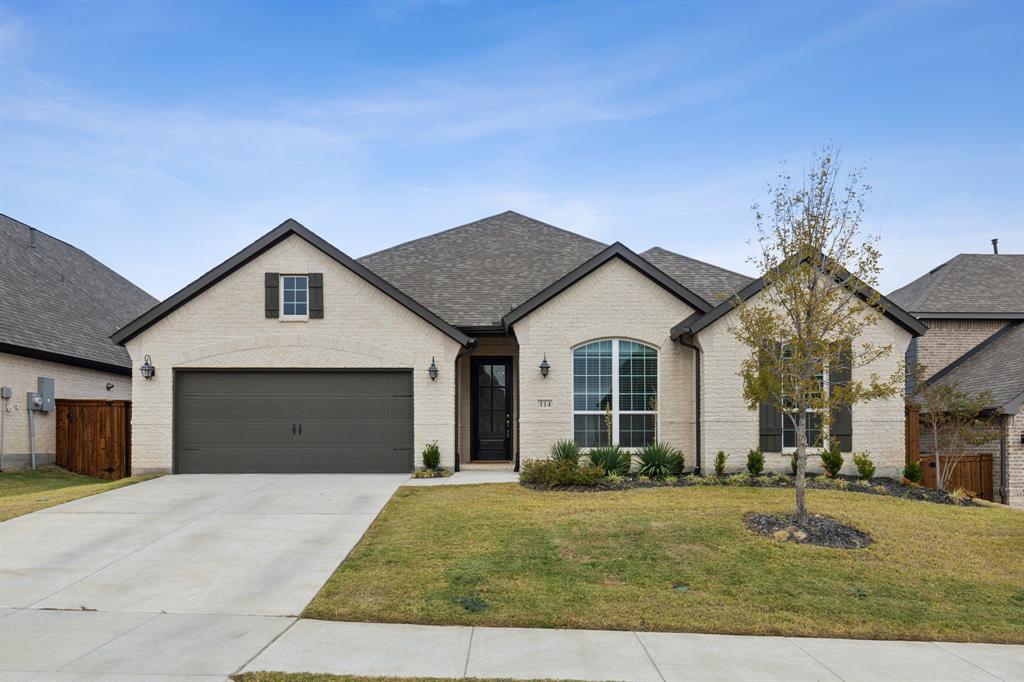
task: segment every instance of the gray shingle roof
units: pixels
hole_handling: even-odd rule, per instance
[[[1010,325],[993,336],[937,374],[930,381],[940,383],[956,383],[959,391],[976,395],[988,389],[993,399],[992,407],[1013,414],[1017,412],[1024,397],[1024,323],[1018,322]]]
[[[1024,254],[960,254],[921,277],[892,292],[888,297],[906,310],[920,317],[985,317],[995,319],[1024,318]]]
[[[127,351],[108,338],[117,328],[156,304],[157,300],[86,253],[43,232],[36,231],[36,248],[30,248],[31,227],[0,213],[0,320],[0,344],[130,369],[131,364]]]
[[[737,293],[742,288],[754,280],[754,278],[676,253],[660,247],[654,247],[640,254],[643,258],[660,269],[681,284],[714,305]]]
[[[461,327],[499,326],[503,316],[605,248],[601,242],[544,223],[511,211],[408,242],[362,257],[358,261],[451,324]]]

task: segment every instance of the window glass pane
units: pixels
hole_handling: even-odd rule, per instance
[[[807,442],[809,447],[823,447],[823,435],[820,415],[815,412],[807,412],[806,426]],[[797,448],[796,423],[795,417],[788,414],[783,414],[783,447],[788,448]]]
[[[612,348],[610,341],[599,341],[575,349],[573,362],[574,372],[573,388],[574,392],[573,405],[575,410],[601,411],[610,404],[612,388],[612,374],[611,370]]]
[[[307,311],[307,307],[306,303],[295,303],[295,315],[304,315],[308,314]]]
[[[292,315],[296,314],[295,311],[295,303],[284,303],[284,315]]]
[[[620,444],[624,447],[643,447],[655,441],[655,426],[656,416],[652,414],[629,414],[619,416]]]
[[[657,351],[642,344],[629,341],[619,341],[619,410],[655,410],[657,399]]]
[[[285,289],[283,293],[285,303],[292,303],[296,301],[295,297],[296,291],[289,289]]]
[[[604,415],[574,415],[574,442],[581,447],[596,447],[610,444],[611,439],[605,421]]]

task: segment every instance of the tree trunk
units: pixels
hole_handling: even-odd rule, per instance
[[[797,414],[796,424],[797,432],[797,466],[795,482],[797,517],[800,524],[806,523],[807,513],[805,499],[806,445],[806,410],[800,409]]]
[[[938,420],[933,420],[932,426],[933,448],[936,471],[936,485],[939,490],[945,490],[945,482],[943,478],[939,448]]]

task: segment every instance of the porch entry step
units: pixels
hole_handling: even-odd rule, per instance
[[[478,462],[464,462],[460,463],[459,469],[466,471],[514,471],[514,462],[510,461],[502,461],[492,462],[480,461]]]

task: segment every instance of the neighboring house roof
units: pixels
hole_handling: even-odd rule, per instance
[[[976,395],[988,390],[992,397],[991,407],[1007,414],[1016,414],[1024,401],[1024,321],[1010,324],[975,347],[929,379],[927,383],[955,383],[961,392]]]
[[[763,276],[746,285],[734,296],[720,303],[703,315],[694,314],[677,324],[671,331],[671,336],[674,340],[682,338],[691,338],[699,332],[730,312],[741,302],[749,299],[762,290],[767,283]],[[927,329],[923,324],[892,301],[868,286],[866,291],[858,294],[863,300],[875,295],[879,296],[879,303],[885,317],[908,331],[915,336],[923,335]],[[835,274],[837,281],[849,279],[850,275],[846,270],[839,268]]]
[[[606,248],[605,244],[510,211],[395,246],[360,258],[358,261],[417,300],[451,324],[465,329],[480,328],[499,328],[505,315]]]
[[[110,337],[117,343],[122,344],[134,337],[256,257],[292,235],[296,235],[322,251],[339,263],[461,344],[467,345],[471,339],[415,300],[293,219],[289,219],[196,280],[123,327]]]
[[[751,282],[754,278],[735,272],[658,247],[653,247],[639,255],[651,263],[709,303],[716,304],[734,295],[745,286]]]
[[[131,362],[127,352],[109,339],[109,335],[120,325],[142,313],[156,303],[156,299],[81,250],[15,219],[0,213],[0,351],[120,373],[130,373]]]
[[[1003,319],[1024,319],[1024,254],[960,254],[923,276],[892,292],[889,298],[919,318]]]
[[[611,260],[619,258],[697,310],[703,312],[710,310],[710,304],[643,258],[620,243],[616,242],[557,280],[503,317],[502,322],[506,329],[585,277]]]

